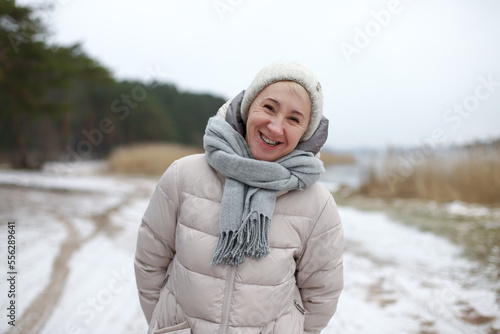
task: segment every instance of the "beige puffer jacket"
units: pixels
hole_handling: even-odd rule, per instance
[[[137,282],[142,307],[150,326],[150,333],[242,333],[318,333],[324,328],[335,311],[343,285],[342,252],[342,227],[336,206],[330,193],[318,183],[304,190],[279,193],[270,229],[270,254],[259,261],[249,258],[236,268],[209,265],[217,242],[220,201],[223,193],[225,178],[208,165],[203,154],[183,158],[172,164],[160,180],[144,215],[139,232],[135,264]]]

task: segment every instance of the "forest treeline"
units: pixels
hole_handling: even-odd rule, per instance
[[[207,94],[198,94],[179,91],[174,85],[165,83],[117,80],[109,70],[86,54],[79,44],[67,46],[52,45],[47,42],[47,31],[37,12],[40,8],[19,5],[14,1],[0,1],[0,116],[2,120],[0,127],[0,162],[9,162],[15,168],[37,168],[48,160],[72,161],[105,156],[114,148],[121,145],[139,142],[167,141],[201,147],[206,122],[224,102],[222,98]]]

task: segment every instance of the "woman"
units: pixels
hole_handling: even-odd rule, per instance
[[[141,306],[150,325],[149,333],[285,333],[320,333],[334,313],[343,285],[342,248],[342,227],[336,206],[330,193],[316,182],[324,167],[316,156],[327,138],[328,121],[322,115],[322,87],[310,71],[295,63],[277,63],[262,70],[247,89],[221,107],[217,115],[209,120],[204,139],[205,154],[185,157],[173,163],[161,178],[144,215],[139,232],[135,264]]]

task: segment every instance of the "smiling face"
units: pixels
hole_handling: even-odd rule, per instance
[[[311,113],[311,101],[307,92],[302,86],[294,82],[286,81],[272,83],[259,93],[250,106],[248,112],[248,116],[246,124],[246,141],[254,158],[258,160],[269,161],[274,161],[284,156],[294,150],[307,129],[309,124]]]

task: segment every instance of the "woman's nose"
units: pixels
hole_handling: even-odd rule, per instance
[[[268,127],[271,132],[274,136],[280,136],[283,134],[284,124],[284,120],[280,117],[275,117],[268,123]]]

